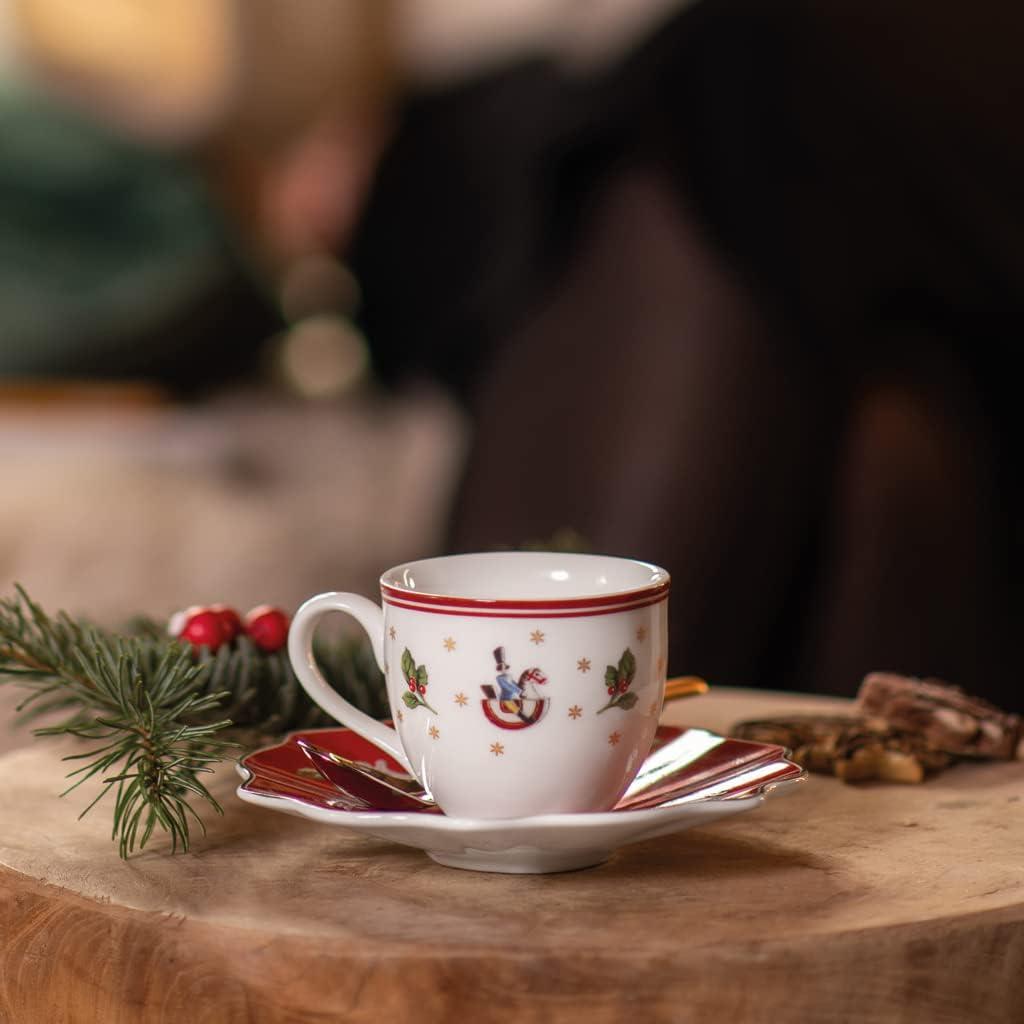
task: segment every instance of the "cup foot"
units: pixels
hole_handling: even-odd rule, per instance
[[[489,851],[469,848],[459,852],[427,850],[428,856],[437,863],[453,868],[496,873],[552,873],[572,871],[595,866],[607,860],[611,854],[611,850],[599,848],[584,850],[545,850],[534,847],[517,847],[499,851]]]

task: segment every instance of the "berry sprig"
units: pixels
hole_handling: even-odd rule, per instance
[[[411,710],[423,706],[435,714],[436,710],[430,706],[426,699],[426,694],[429,681],[426,665],[416,665],[415,660],[408,648],[403,651],[401,662],[402,671],[408,690],[402,694],[403,703]]]
[[[620,658],[617,666],[608,665],[605,672],[604,679],[609,697],[608,703],[597,712],[599,714],[613,707],[617,707],[623,710],[629,710],[635,706],[638,700],[637,695],[629,690],[634,679],[636,671],[636,658],[628,647]]]
[[[264,604],[255,607],[246,614],[244,621],[244,632],[256,646],[269,654],[284,647],[287,643],[290,621],[286,613],[276,607]]]
[[[248,612],[243,620],[235,609],[223,604],[215,604],[207,606],[192,606],[172,616],[168,626],[168,633],[173,637],[189,643],[196,649],[205,648],[214,653],[224,645],[229,645],[240,635],[246,635],[255,646],[267,653],[273,653],[283,648],[287,642],[290,621],[288,615],[280,609],[266,604],[257,606]]]

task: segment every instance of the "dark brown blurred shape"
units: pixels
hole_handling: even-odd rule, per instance
[[[1021,623],[1020,452],[1011,439],[1017,401],[1009,354],[1024,331],[1024,122],[1015,112],[1024,93],[1024,70],[1015,44],[1024,34],[1024,9],[990,0],[964,8],[925,3],[705,0],[666,25],[603,77],[567,76],[545,61],[529,62],[420,99],[384,163],[355,255],[368,332],[384,372],[437,372],[459,389],[476,422],[475,440],[449,537],[455,551],[513,543],[571,524],[598,550],[650,558],[673,572],[671,672],[696,672],[716,684],[750,684],[849,694],[871,669],[941,676],[1014,709],[1023,702],[1013,648]]]
[[[115,412],[150,409],[164,405],[168,400],[168,394],[159,386],[136,381],[130,382],[31,380],[0,380],[0,407],[5,414],[38,411],[60,411],[66,409],[85,411],[92,409]]]

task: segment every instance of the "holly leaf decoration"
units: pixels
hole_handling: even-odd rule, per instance
[[[417,687],[415,691],[410,689],[402,694],[402,700],[409,709],[413,710],[419,707],[424,707],[436,714],[436,710],[426,701],[425,694],[429,679],[426,665],[415,665],[415,659],[407,647],[403,652],[401,664],[404,680],[408,683],[411,679]]]
[[[627,683],[631,684],[636,672],[636,659],[629,647],[624,652],[619,661],[618,670],[619,674],[625,676]]]
[[[626,648],[619,660],[617,665],[607,665],[604,675],[605,686],[611,691],[607,704],[596,712],[599,714],[613,707],[626,711],[631,709],[637,704],[638,696],[628,690],[633,681],[636,673],[636,659],[630,648]],[[625,691],[621,690],[624,685]]]
[[[415,661],[410,651],[407,647],[403,652],[401,662],[403,677],[407,680],[416,673]]]

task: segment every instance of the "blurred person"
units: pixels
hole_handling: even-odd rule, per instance
[[[967,7],[923,3],[704,0],[683,7],[625,48],[576,45],[594,15],[625,4],[522,5],[518,50],[492,38],[485,67],[461,61],[448,81],[436,75],[409,98],[399,134],[380,168],[351,261],[364,291],[363,319],[382,375],[437,374],[461,395],[472,416],[475,440],[453,513],[449,547],[466,551],[519,542],[571,525],[597,550],[647,557],[673,572],[670,670],[703,674],[714,682],[851,694],[869,669],[941,676],[1019,710],[1024,706],[1010,656],[1020,620],[1019,461],[1009,438],[1013,397],[1005,360],[1024,323],[1024,216],[1020,195],[1024,142],[1018,110],[1024,76],[1016,45],[1024,25],[1021,9],[989,0]]]
[[[85,7],[75,0],[0,0],[0,375],[19,378],[91,377],[152,379],[182,394],[202,392],[257,369],[265,342],[283,326],[276,290],[285,268],[300,255],[338,243],[353,220],[382,137],[391,78],[387,4],[307,0],[298,9],[279,0],[100,0]],[[320,153],[320,169],[313,174],[296,154]],[[313,221],[325,226],[312,236],[305,228]]]

